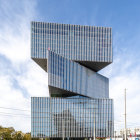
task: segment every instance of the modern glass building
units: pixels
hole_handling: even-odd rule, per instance
[[[63,138],[61,137],[70,138],[90,138],[94,136],[94,124],[96,128],[96,129],[95,133],[97,138],[98,137],[105,137],[112,136],[113,123],[112,120],[113,116],[113,112],[112,106],[113,102],[112,100],[104,99],[93,99],[81,97],[77,98],[70,97],[68,98],[57,98],[37,97],[33,97],[31,98],[32,104],[32,136],[34,137],[38,137]]]
[[[48,83],[50,91],[50,93],[52,97],[56,97],[59,95],[61,95],[61,97],[66,96],[71,96],[71,94],[75,95],[79,94],[80,95],[86,96],[94,98],[109,98],[109,79],[97,73],[90,69],[85,67],[78,63],[70,60],[51,51],[48,51]],[[62,93],[64,91],[64,95],[59,93]],[[61,92],[59,92],[58,91],[59,89],[60,91]],[[66,92],[67,90],[67,94]]]
[[[48,84],[49,88],[50,98],[44,97],[31,97],[31,134],[33,138],[42,138],[59,139],[63,138],[72,139],[82,139],[87,138],[100,137],[98,138],[113,137],[114,126],[113,100],[109,98],[109,79],[99,74],[97,72],[112,62],[112,28],[102,27],[87,26],[77,25],[61,24],[53,23],[35,22],[31,22],[31,55],[32,59],[44,69],[48,74]]]

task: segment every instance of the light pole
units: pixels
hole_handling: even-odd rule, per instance
[[[124,117],[125,115],[125,140],[127,140],[127,134],[126,121],[126,88],[125,91],[124,95],[125,101],[125,112]]]
[[[96,132],[95,131],[95,109],[94,111],[94,140],[96,140],[96,135],[95,137]]]
[[[64,117],[62,121],[62,126],[63,136],[63,140],[64,140],[64,134],[65,136],[64,132],[65,134],[64,130],[65,132],[64,125],[64,121],[63,123],[64,119]]]
[[[115,140],[116,140],[116,130],[115,132]]]
[[[97,108],[95,105],[94,110],[94,140],[96,140],[96,114],[95,113],[97,112],[95,112]],[[94,105],[96,104],[95,102]]]

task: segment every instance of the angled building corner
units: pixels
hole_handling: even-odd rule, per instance
[[[48,97],[31,97],[31,134],[32,138],[44,138],[57,139],[61,138],[74,139],[81,139],[87,138],[91,139],[95,136],[97,138],[101,138],[112,137],[114,132],[114,125],[113,100],[109,98],[109,79],[97,73],[102,69],[111,63],[112,63],[112,28],[88,26],[77,25],[63,24],[53,23],[35,22],[31,22],[31,58],[43,69],[48,73],[48,82],[50,98]]]

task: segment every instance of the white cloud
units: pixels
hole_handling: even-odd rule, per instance
[[[19,117],[16,115],[8,116],[0,115],[0,125],[7,126],[12,126],[16,128],[14,129],[25,131],[30,131],[30,114],[30,96],[48,96],[47,79],[47,74],[36,64],[30,58],[30,21],[34,19],[35,16],[37,16],[36,9],[36,1],[27,1],[29,0],[21,1],[0,1],[0,20],[1,18],[0,27],[0,56],[8,60],[10,62],[5,64],[4,61],[0,60],[1,64],[0,79],[0,107],[16,108],[28,110],[27,112],[22,111],[8,110],[0,108],[0,112],[3,112],[15,114],[23,114],[26,116]],[[101,72],[106,76],[110,77],[110,97],[114,99],[115,113],[115,126],[123,127],[123,123],[120,126],[120,122],[123,122],[124,115],[124,98],[123,96],[124,92],[124,88],[127,88],[127,112],[128,126],[131,126],[132,123],[136,125],[138,125],[140,121],[139,103],[140,95],[140,87],[139,85],[140,81],[139,76],[140,78],[140,66],[134,64],[139,64],[139,58],[138,51],[135,57],[134,50],[129,46],[136,46],[137,40],[133,39],[126,44],[122,43],[126,41],[122,37],[118,32],[113,36],[114,40],[114,62],[107,68]],[[13,85],[13,80],[17,81],[18,84],[16,88],[14,84]],[[5,67],[1,65],[9,65]],[[10,68],[8,70],[4,68]],[[26,96],[24,92],[26,92]]]
[[[6,126],[8,127],[13,126],[18,130],[29,131],[30,129],[30,99],[24,98],[24,97],[21,91],[12,87],[12,83],[10,81],[10,76],[7,76],[3,75],[5,76],[0,76],[0,91],[1,95],[0,102],[0,107],[11,108],[17,108],[27,110],[29,111],[22,111],[12,110],[8,109],[0,108],[0,116],[1,124],[2,126]],[[24,114],[23,116],[15,115],[13,114]],[[6,114],[9,113],[11,114]],[[8,116],[9,115],[11,116]]]
[[[110,97],[114,99],[114,107],[115,125],[115,129],[125,128],[124,127],[124,90],[126,87],[127,91],[127,124],[128,128],[131,127],[136,127],[140,126],[140,113],[139,109],[140,91],[140,64],[139,66],[140,59],[137,59],[139,55],[139,53],[136,48],[136,50],[132,49],[132,45],[134,48],[139,45],[136,42],[136,40],[137,36],[127,41],[121,38],[123,38],[121,35],[117,34],[117,36],[114,35],[115,42],[113,46],[114,50],[114,62],[102,71],[101,72],[101,73],[110,78]],[[124,43],[127,42],[127,45]],[[123,47],[126,46],[128,47]]]
[[[119,128],[124,128],[124,88],[128,89],[127,90],[126,94],[127,98],[127,125],[128,127],[132,127],[131,123],[132,124],[133,122],[133,128],[139,125],[140,125],[140,118],[139,105],[140,93],[139,95],[140,87],[139,85],[140,81],[139,77],[140,77],[139,71],[134,71],[130,73],[126,73],[128,74],[126,75],[121,74],[123,75],[116,76],[110,79],[110,97],[114,99],[114,106],[115,120],[115,126]],[[123,122],[122,125],[118,125],[118,124],[121,120]]]
[[[15,1],[12,3],[9,1],[1,1],[0,4],[0,17],[2,22],[0,22],[0,55],[1,61],[0,66],[1,70],[0,77],[0,107],[12,108],[16,108],[23,109],[29,111],[12,110],[8,109],[0,108],[0,125],[8,127],[13,127],[17,130],[21,130],[25,132],[30,131],[30,125],[31,127],[30,118],[30,96],[48,96],[48,86],[47,73],[40,68],[30,57],[30,23],[37,14],[35,11],[36,5],[36,1],[31,1],[25,0],[27,1]],[[9,113],[11,114],[4,114]]]
[[[31,62],[27,64],[27,73],[25,73],[21,76],[22,75],[17,76],[17,80],[20,86],[22,86],[26,89],[30,96],[48,96],[48,87],[47,82],[48,76],[47,78],[47,73],[38,66],[37,64]]]

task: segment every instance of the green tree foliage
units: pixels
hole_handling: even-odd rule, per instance
[[[13,127],[5,128],[1,126],[0,127],[0,140],[31,140],[31,136],[30,133],[27,133],[25,134],[20,131],[15,131],[15,129]]]
[[[31,140],[31,134],[30,133],[26,133],[23,138],[23,140]]]

